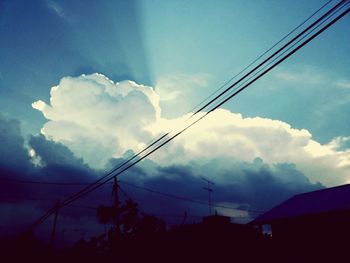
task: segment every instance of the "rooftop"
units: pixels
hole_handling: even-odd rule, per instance
[[[295,217],[316,214],[340,210],[350,210],[350,184],[345,184],[347,185],[343,185],[296,195],[258,217],[250,223],[257,224],[268,223],[274,221]]]

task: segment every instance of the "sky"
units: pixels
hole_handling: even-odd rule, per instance
[[[242,1],[184,0],[106,1],[0,0],[0,177],[22,180],[72,182],[89,182],[99,177],[122,160],[146,146],[152,139],[163,133],[178,128],[189,115],[193,108],[314,12],[326,1]],[[265,211],[294,194],[346,183],[350,181],[350,51],[350,16],[345,17],[236,97],[137,166],[121,176],[121,180],[138,185],[203,201],[207,201],[201,177],[206,177],[215,182],[214,203],[238,208],[234,210],[216,208],[219,212],[244,221],[256,217],[246,210]],[[3,213],[0,217],[2,234],[9,225],[18,230],[50,207],[50,202],[32,202],[21,200],[21,196],[51,200],[65,197],[78,189],[11,183],[3,181],[1,185]],[[164,198],[125,185],[125,190],[148,211],[160,214],[182,214],[186,211],[195,216],[204,216],[208,207]],[[80,211],[67,211],[64,218],[66,225],[91,225],[94,215]],[[107,200],[111,190],[108,186],[84,199],[86,205],[96,206]]]

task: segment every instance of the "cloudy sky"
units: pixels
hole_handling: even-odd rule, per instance
[[[19,228],[39,216],[59,198],[63,198],[80,189],[76,184],[73,188],[8,181],[90,182],[131,154],[142,149],[155,137],[180,127],[190,115],[191,109],[213,92],[315,11],[326,1],[213,1],[209,0],[177,1],[164,0],[136,1],[110,1],[2,0],[0,4],[0,135],[1,204],[3,212],[0,217],[2,233],[10,225]],[[206,202],[205,184],[200,178],[205,177],[215,182],[214,201],[217,205],[234,207],[238,210],[217,208],[220,213],[239,218],[252,218],[257,215],[248,211],[264,211],[297,193],[350,182],[350,44],[350,17],[346,16],[297,53],[240,94],[134,168],[120,176],[120,180],[166,193],[182,196]],[[124,184],[126,191],[147,211],[160,214],[182,215],[185,211],[194,216],[204,216],[207,212],[207,206],[168,199]],[[86,206],[96,206],[110,199],[110,185],[83,201]],[[84,210],[76,214],[67,212],[66,220],[72,224],[89,224],[95,214]],[[30,201],[29,198],[49,201]]]

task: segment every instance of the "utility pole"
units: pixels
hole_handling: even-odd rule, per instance
[[[184,225],[186,221],[188,215],[186,210],[184,213],[183,219],[181,225]]]
[[[114,180],[112,194],[113,199],[112,204],[113,210],[115,210],[115,220],[117,231],[120,232],[120,215],[119,217],[120,209],[119,193],[119,189],[117,177],[115,175]]]
[[[208,196],[209,212],[209,216],[212,215],[212,201],[211,194],[213,193],[213,189],[212,186],[216,185],[211,181],[203,177],[200,178],[205,181],[207,183],[207,187],[203,187],[204,190],[208,191]]]
[[[60,205],[60,201],[58,200],[55,205],[55,207],[54,220],[51,234],[50,239],[50,247],[53,248],[54,248],[55,235],[56,235],[57,222],[59,211]]]
[[[118,181],[116,176],[114,177],[113,190],[112,194],[113,198],[113,205],[114,207],[118,207],[119,209],[119,193],[118,195],[119,190]]]

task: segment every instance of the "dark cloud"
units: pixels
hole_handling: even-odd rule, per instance
[[[304,174],[300,172],[294,164],[283,163],[272,165],[266,164],[262,159],[257,159],[252,162],[243,162],[220,158],[204,163],[193,161],[189,164],[179,165],[162,166],[150,160],[145,160],[119,176],[121,189],[120,194],[121,199],[130,197],[139,203],[141,211],[155,214],[164,218],[168,223],[173,224],[181,222],[184,211],[188,214],[188,222],[197,221],[209,212],[206,203],[208,199],[208,194],[203,188],[207,184],[200,177],[205,177],[215,182],[213,197],[214,202],[223,205],[229,205],[240,209],[257,210],[267,210],[293,195],[324,187],[319,183],[311,183]],[[2,214],[0,218],[2,227],[0,231],[4,234],[10,226],[13,232],[22,229],[52,206],[57,199],[63,199],[80,190],[84,185],[55,185],[20,183],[5,179],[48,182],[90,182],[103,175],[101,171],[92,170],[82,159],[76,157],[66,146],[46,139],[42,136],[30,136],[26,142],[20,133],[20,122],[0,117],[0,150],[1,200]],[[94,208],[101,204],[111,205],[111,184],[107,184],[92,193],[78,200],[72,206],[64,207],[60,213],[61,228],[68,233],[74,229],[82,229],[87,232],[101,230],[101,226],[96,223]],[[42,166],[34,165],[28,154],[28,149],[33,149],[41,159]],[[125,159],[110,159],[107,168],[115,167],[123,163]],[[50,221],[39,230],[46,234],[50,227]],[[256,214],[248,212],[249,218],[253,218]],[[124,156],[131,156],[131,151]],[[218,210],[222,213],[227,210]]]
[[[47,140],[42,136],[31,136],[27,143],[21,134],[20,123],[16,120],[10,119],[0,116],[0,205],[1,209],[0,224],[0,235],[16,234],[42,215],[46,211],[59,199],[66,197],[83,187],[82,185],[62,185],[38,184],[34,182],[90,182],[96,179],[98,171],[92,170],[88,165],[84,164],[83,160],[78,158],[64,145]],[[62,220],[68,217],[72,223],[72,218],[81,218],[81,211],[69,209],[62,211]],[[38,166],[34,165],[28,153],[29,149],[34,149],[36,153],[42,161],[42,166]],[[104,200],[102,191],[98,191],[92,198],[99,197],[102,203]]]
[[[51,141],[46,140],[44,136],[40,135],[41,136],[31,136],[29,140],[29,144],[41,158],[43,162],[47,165],[61,165],[77,167],[81,167],[85,166],[82,159],[75,157],[73,153],[67,147],[62,144]]]
[[[217,197],[219,201],[230,200],[235,203],[241,203],[249,205],[252,210],[267,210],[293,195],[318,189],[323,187],[320,183],[312,184],[306,176],[296,169],[295,165],[286,163],[280,164],[276,164],[272,166],[265,164],[260,160],[249,163],[242,163],[240,168],[236,167],[230,171],[226,171],[226,178],[231,178],[231,182],[229,179],[226,185],[220,187],[222,193],[218,192]]]
[[[216,184],[213,187],[214,191],[212,196],[215,203],[252,211],[265,211],[294,195],[301,193],[319,189],[324,187],[321,183],[311,183],[308,178],[296,168],[294,164],[283,163],[272,165],[265,164],[262,159],[257,159],[252,162],[242,162],[230,160],[214,160],[209,163],[204,165],[193,162],[187,165],[175,165],[163,167],[148,163],[145,168],[143,164],[124,175],[121,184],[146,210],[152,211],[156,214],[172,214],[181,215],[185,212],[191,215],[204,216],[208,214],[208,208],[205,204],[208,200],[208,193],[202,188],[208,186],[201,178],[202,176],[211,180]],[[144,190],[149,189],[183,198],[183,200],[170,198],[166,196]],[[144,189],[137,189],[133,186],[128,184],[128,182],[146,188]],[[250,219],[257,215],[255,212],[249,212],[249,216],[246,220]],[[153,172],[144,176],[150,166]],[[218,164],[226,162],[224,169]],[[142,172],[138,177],[138,171]],[[126,180],[126,185],[122,184]],[[230,161],[230,165],[226,164]],[[216,173],[212,172],[216,169]]]
[[[17,120],[11,119],[7,119],[0,114],[0,164],[2,171],[6,170],[9,172],[11,172],[15,166],[16,170],[22,172],[28,168],[29,157],[27,151],[23,148],[24,140],[21,134],[20,128],[20,124]]]

